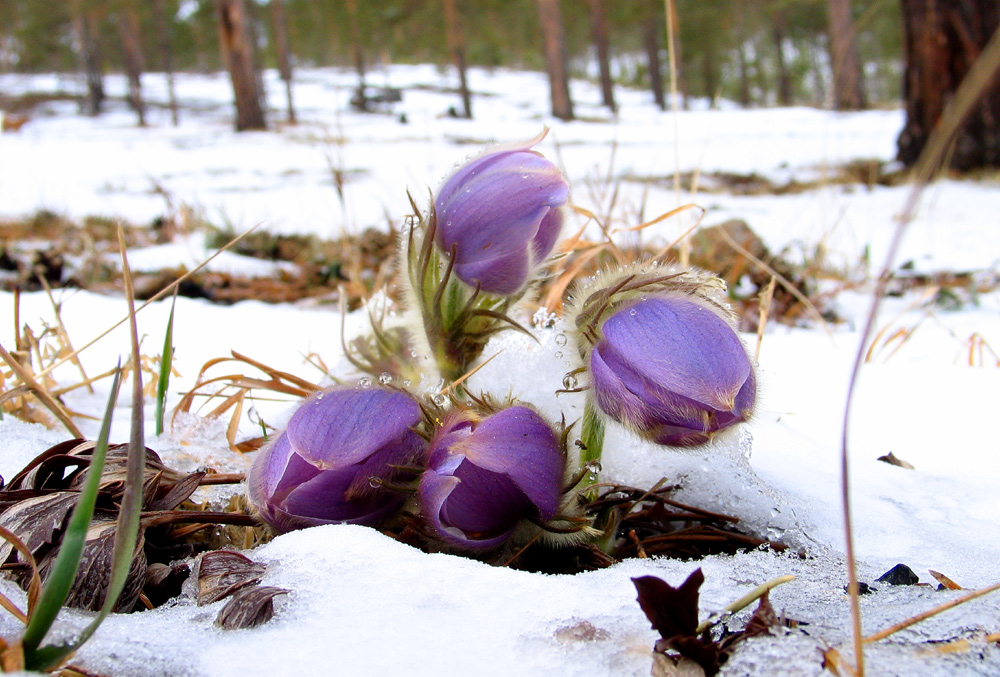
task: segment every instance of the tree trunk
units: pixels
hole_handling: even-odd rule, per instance
[[[862,71],[856,45],[856,33],[851,13],[850,0],[827,0],[828,26],[830,37],[831,59],[833,74],[833,104],[836,110],[858,110],[867,106],[862,85]]]
[[[145,115],[145,105],[142,97],[141,78],[144,67],[144,60],[141,50],[138,19],[134,6],[131,2],[122,2],[119,6],[119,26],[122,43],[126,74],[128,81],[128,96],[130,105],[138,117],[138,125],[142,127],[146,126]]]
[[[904,96],[906,100],[906,123],[897,140],[898,159],[910,167],[916,162],[927,140],[969,69],[993,34],[1000,28],[1000,5],[994,0],[902,0],[906,64],[904,80]],[[949,157],[950,167],[960,170],[1000,165],[1000,77],[994,74],[993,86],[985,93],[957,133]]]
[[[457,10],[455,0],[443,0],[447,39],[448,47],[452,57],[452,61],[458,73],[460,90],[465,118],[472,119],[471,97],[467,82],[464,34]]]
[[[750,72],[750,68],[746,53],[746,44],[741,44],[738,50],[740,79],[739,80],[739,102],[745,108],[749,108],[752,102],[751,91]]]
[[[278,56],[280,76],[285,85],[288,116],[288,123],[294,125],[297,121],[293,103],[291,55],[287,33],[287,25],[284,10],[284,0],[271,0],[273,25],[274,29],[276,51]]]
[[[570,96],[568,71],[565,52],[565,46],[559,4],[559,0],[537,0],[543,36],[545,54],[551,90],[552,115],[567,121],[573,118],[572,100]]]
[[[77,49],[77,55],[86,84],[87,93],[81,101],[81,109],[90,116],[99,116],[105,97],[97,32],[98,17],[95,10],[87,6],[84,0],[73,0],[71,5],[73,30]]]
[[[603,105],[607,106],[613,113],[617,112],[617,107],[614,99],[613,84],[610,65],[609,45],[607,23],[603,4],[603,0],[589,0],[590,8],[590,18],[592,33],[592,39],[596,50],[599,69]]]
[[[174,83],[172,59],[172,52],[170,32],[170,25],[166,18],[162,0],[153,0],[152,9],[158,38],[161,66],[166,77],[167,84],[168,104],[170,109],[172,125],[176,127],[179,123],[179,115]]]
[[[351,37],[351,43],[354,63],[358,78],[358,86],[355,99],[361,102],[356,107],[360,110],[368,110],[368,104],[366,90],[364,57],[358,13],[357,0],[346,0],[346,7],[348,18],[348,26]]]
[[[658,38],[660,22],[654,18],[644,22],[643,40],[646,53],[651,87],[656,104],[662,111],[666,111],[666,104],[661,67],[659,38]]]
[[[772,36],[776,52],[776,62],[778,74],[778,98],[780,105],[789,107],[792,103],[792,86],[784,51],[786,32],[786,21],[784,15],[780,9],[776,9],[771,16]]]
[[[223,60],[229,71],[234,92],[236,111],[236,130],[241,131],[266,129],[266,122],[254,59],[254,51],[243,0],[216,0],[217,14],[221,47]]]

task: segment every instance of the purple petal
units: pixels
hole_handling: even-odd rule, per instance
[[[645,374],[638,373],[605,343],[599,343],[592,352],[591,365],[598,403],[605,412],[641,430],[648,430],[659,425],[668,424],[691,430],[704,431],[710,427],[712,418],[717,411],[712,407],[670,391],[649,380]]]
[[[454,268],[455,274],[463,281],[474,287],[478,282],[481,290],[495,294],[512,294],[520,289],[524,284],[530,272],[531,268],[528,258],[523,251],[515,251],[498,257],[457,264]]]
[[[493,537],[502,532],[509,532],[521,518],[532,512],[532,503],[507,476],[482,469],[467,460],[459,466],[454,475],[460,481],[443,505],[441,513],[442,522],[458,528],[468,535],[474,535],[478,539]]]
[[[667,391],[681,395],[721,411],[733,410],[736,397],[750,375],[751,366],[745,349],[730,325],[713,312],[693,302],[675,298],[654,298],[625,307],[607,320],[603,327],[604,339],[617,355],[650,381]]]
[[[559,441],[549,424],[531,409],[524,407],[509,407],[483,420],[474,430],[472,435],[453,446],[450,451],[465,455],[471,463],[485,470],[506,475],[531,501],[538,509],[543,520],[552,519],[558,508],[564,465],[564,460]]]
[[[460,529],[442,520],[442,514],[445,502],[449,499],[461,482],[459,478],[448,475],[441,475],[429,469],[421,477],[418,491],[423,514],[432,528],[445,540],[459,546],[470,548],[486,549],[498,546],[508,538],[512,530],[486,538],[478,539],[471,538]]]
[[[457,276],[469,285],[479,282],[483,290],[492,293],[510,294],[523,286],[531,269],[551,251],[559,234],[563,218],[557,209],[568,200],[568,185],[558,168],[539,154],[523,147],[487,154],[471,162],[454,174],[441,189],[435,202],[437,244],[445,252],[454,252]],[[516,279],[510,265],[519,271]]]
[[[378,388],[362,389],[335,389],[319,394],[302,404],[289,421],[286,433],[292,446],[305,460],[319,468],[335,468],[358,463],[385,446],[413,434],[410,429],[419,422],[421,414],[419,405],[405,393]]]
[[[275,503],[276,507],[294,516],[319,520],[328,523],[340,523],[375,524],[385,515],[395,510],[403,501],[403,494],[383,489],[371,489],[363,495],[350,498],[351,489],[362,474],[366,483],[368,475],[361,468],[349,467],[342,470],[329,470],[320,472],[313,478],[292,489],[284,499]]]
[[[537,263],[542,262],[552,251],[561,233],[564,219],[562,211],[556,208],[550,210],[542,219],[535,237],[532,243],[533,261]]]
[[[288,463],[292,450],[286,434],[282,433],[274,442],[260,451],[254,461],[247,478],[247,487],[250,500],[261,511],[268,500],[273,493]]]

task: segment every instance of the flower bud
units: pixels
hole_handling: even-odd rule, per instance
[[[543,138],[539,137],[525,144],[486,153],[468,163],[449,178],[439,192],[435,203],[436,243],[446,255],[453,256],[454,273],[460,280],[489,294],[512,295],[524,288],[538,267],[554,248],[564,221],[560,208],[567,201],[569,188],[558,167],[530,148]]]
[[[382,486],[383,482],[391,483],[408,477],[398,466],[412,466],[423,453],[425,442],[413,429],[422,419],[421,408],[414,399],[402,392],[375,387],[364,389],[335,389],[320,393],[303,403],[291,418],[285,431],[256,458],[248,477],[249,497],[263,519],[280,532],[327,523],[377,524],[397,510],[403,502],[403,495]]]
[[[756,376],[745,347],[735,331],[730,314],[717,292],[721,289],[715,279],[698,273],[657,274],[665,271],[655,269],[650,273],[626,275],[609,289],[593,293],[582,305],[578,317],[593,397],[601,411],[646,439],[668,446],[694,446],[708,442],[715,433],[750,418],[756,399]]]
[[[551,520],[559,507],[565,461],[560,441],[548,423],[532,410],[522,406],[513,406],[480,420],[467,413],[456,413],[446,420],[429,445],[427,470],[422,475],[418,491],[423,514],[434,531],[446,542],[469,549],[488,549],[504,543],[523,519]]]

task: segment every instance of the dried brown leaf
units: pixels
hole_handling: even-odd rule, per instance
[[[230,595],[242,588],[259,583],[266,570],[264,565],[254,562],[242,554],[232,551],[218,550],[202,554],[198,559],[197,580],[198,584],[197,603],[201,605],[213,603]]]
[[[878,457],[877,460],[887,463],[891,465],[907,469],[915,469],[913,465],[895,456],[891,450],[889,454]]]
[[[943,588],[950,590],[963,590],[964,588],[956,583],[944,574],[933,570],[929,570],[929,573],[940,583]]]
[[[270,621],[274,614],[273,602],[274,598],[280,595],[288,594],[288,590],[271,586],[262,586],[255,585],[242,588],[235,592],[217,616],[216,625],[227,630],[249,628],[258,626]]]
[[[110,521],[92,525],[88,530],[76,577],[65,604],[70,607],[99,612],[104,603],[112,570],[116,522]],[[133,554],[132,560],[125,584],[115,608],[118,612],[126,612],[132,610],[139,599],[139,595],[145,582],[147,562],[143,549],[144,535],[140,530],[139,540]],[[40,569],[44,574],[54,561],[57,550],[52,550],[40,564]]]
[[[43,547],[57,542],[70,512],[77,502],[78,494],[74,492],[58,492],[25,499],[8,508],[0,517],[0,525],[19,537],[31,553],[36,556]],[[8,562],[15,548],[10,542],[6,541],[0,543],[0,563]]]

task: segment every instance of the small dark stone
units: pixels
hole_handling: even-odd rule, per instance
[[[871,588],[868,583],[862,582],[858,582],[858,593],[862,595],[865,594],[869,594],[873,592]],[[849,585],[844,587],[844,591],[849,593]]]
[[[913,585],[919,582],[919,577],[907,566],[901,563],[896,565],[877,579],[878,582],[885,583],[892,585]]]

